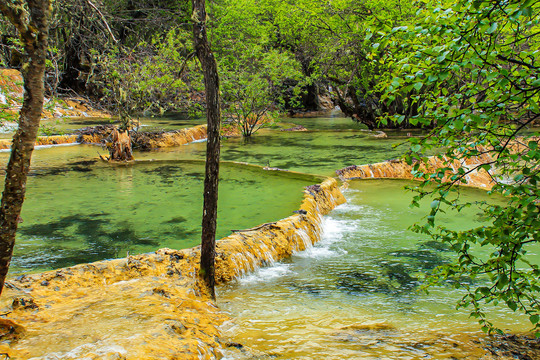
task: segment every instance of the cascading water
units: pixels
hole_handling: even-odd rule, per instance
[[[408,231],[407,227],[419,219],[425,210],[409,209],[410,195],[402,189],[405,183],[400,181],[364,181],[351,184],[351,188],[346,191],[347,203],[338,207],[324,219],[322,240],[312,247],[268,268],[264,268],[234,283],[221,287],[218,293],[219,305],[233,316],[235,325],[225,331],[234,342],[246,346],[241,350],[230,347],[226,359],[243,359],[252,356],[273,356],[283,359],[358,359],[362,358],[409,359],[429,357],[462,359],[481,357],[485,352],[478,343],[483,337],[476,322],[468,317],[468,311],[455,311],[455,303],[464,293],[449,286],[433,287],[428,295],[418,290],[421,278],[436,266],[451,260],[451,254],[444,245]],[[503,329],[514,331],[527,331],[527,319],[501,308],[490,308],[489,313]],[[449,226],[457,227],[478,225],[483,219],[474,210],[466,213],[447,215],[442,220]],[[466,189],[463,196],[485,197],[481,191]]]
[[[316,211],[332,208],[320,203],[303,204],[297,214],[269,226],[263,234],[234,233],[220,249],[218,264],[239,270],[228,273],[218,268],[221,282],[243,275],[237,283],[221,287],[219,304],[232,313],[236,325],[228,331],[234,343],[246,345],[241,351],[228,354],[233,359],[258,355],[294,359],[405,358],[434,357],[458,358],[478,354],[476,325],[463,313],[455,315],[453,304],[460,294],[450,295],[447,288],[434,289],[429,296],[417,293],[418,278],[428,269],[449,256],[439,245],[413,236],[403,236],[404,222],[419,218],[419,213],[408,217],[407,200],[396,203],[396,192],[377,181],[348,191],[350,203],[341,207],[324,220],[322,242],[312,247],[321,234],[320,216]],[[125,254],[127,246],[135,245],[129,253],[154,250],[158,245],[148,242],[154,238],[162,246],[183,247],[192,245],[184,240],[198,240],[181,229],[200,216],[186,213],[186,199],[201,192],[193,188],[201,179],[200,162],[204,157],[204,144],[196,144],[137,154],[137,160],[152,160],[133,166],[114,166],[94,164],[98,148],[91,146],[45,148],[35,152],[31,189],[23,214],[26,242],[18,240],[15,266],[27,269],[44,259],[44,268],[65,265],[66,257],[72,263]],[[35,283],[37,288],[47,293],[47,305],[41,308],[28,329],[29,336],[18,344],[20,350],[35,354],[53,353],[65,357],[67,351],[75,350],[74,358],[82,358],[87,353],[109,356],[112,350],[120,356],[126,351],[138,358],[165,357],[177,352],[209,356],[225,342],[217,343],[216,315],[213,305],[195,297],[197,290],[185,284],[195,272],[193,266],[178,267],[183,262],[196,263],[196,251],[179,252],[165,249],[157,253],[113,261],[117,265],[109,268],[109,261],[49,273],[47,279]],[[220,190],[220,200],[232,208],[225,212],[232,217],[220,222],[227,230],[245,228],[290,215],[297,208],[302,186],[321,182],[318,178],[286,172],[268,172],[247,166],[245,162],[330,176],[335,169],[345,166],[386,160],[398,156],[401,151],[389,147],[396,139],[374,140],[367,131],[347,131],[350,120],[342,119],[340,132],[330,131],[337,124],[321,119],[322,130],[299,133],[262,132],[248,144],[241,139],[227,139],[221,152],[225,160],[244,162],[239,165],[226,164],[223,173],[234,191]],[[360,171],[362,177],[392,176],[388,168],[406,171],[392,161]],[[64,286],[63,274],[74,275],[86,285],[58,290],[49,281]],[[527,323],[503,312],[495,312],[511,330],[522,330],[518,323]],[[310,185],[314,193],[330,203],[338,200]],[[74,238],[84,229],[91,230],[92,237],[81,242]],[[111,203],[114,208],[112,221],[99,211]],[[168,226],[175,227],[168,234],[156,235]],[[254,202],[252,209],[240,204],[247,199]],[[284,185],[268,191],[273,180]],[[291,260],[274,262],[295,251]],[[446,221],[462,222],[462,218],[447,217]],[[0,162],[6,162],[8,153],[0,154]],[[62,342],[49,342],[60,335]],[[479,216],[473,214],[466,219],[471,221]],[[128,219],[136,220],[132,223],[116,221]],[[275,203],[279,209],[272,210],[269,205]],[[143,270],[151,272],[141,278]],[[80,194],[91,195],[82,200]],[[145,266],[144,259],[153,258]]]

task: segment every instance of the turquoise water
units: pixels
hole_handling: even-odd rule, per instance
[[[204,163],[197,161],[143,161],[125,165],[109,165],[96,160],[70,162],[61,166],[43,168],[33,171],[29,179],[27,195],[22,214],[23,223],[19,227],[17,242],[11,272],[51,269],[104,259],[122,257],[131,254],[150,252],[163,247],[179,249],[192,247],[200,244],[200,231],[204,169]],[[234,229],[246,229],[261,223],[286,217],[299,207],[303,194],[303,187],[320,181],[320,179],[296,174],[280,174],[251,167],[231,164],[222,164],[221,168],[217,238],[226,237]]]
[[[348,201],[325,218],[323,240],[312,248],[218,289],[219,305],[234,317],[234,324],[226,332],[233,341],[244,345],[243,350],[229,353],[226,359],[267,358],[298,359],[359,359],[478,358],[478,326],[465,311],[455,311],[454,304],[464,293],[446,286],[433,288],[428,295],[419,291],[421,280],[434,267],[451,260],[452,253],[443,245],[408,231],[407,227],[425,215],[426,209],[409,209],[411,194],[403,191],[404,181],[354,181],[346,194]],[[205,143],[199,142],[174,148],[135,153],[137,163],[126,165],[110,165],[97,160],[98,153],[106,153],[100,147],[87,145],[39,147],[35,152],[10,275],[153,251],[161,247],[184,248],[197,245],[200,241]],[[405,149],[392,146],[407,139],[407,134],[392,131],[387,139],[378,139],[347,118],[335,117],[286,120],[307,127],[308,132],[282,132],[276,129],[265,129],[250,139],[232,138],[223,140],[218,229],[218,237],[226,236],[234,229],[248,228],[288,216],[299,207],[304,186],[320,182],[320,177],[289,172],[266,171],[246,163],[332,177],[336,168],[397,158]],[[528,320],[501,308],[489,310],[499,326],[510,331],[528,331]],[[447,214],[438,218],[449,226],[462,227],[476,226],[485,221],[480,211],[473,209],[460,214]],[[486,192],[463,188],[463,196],[473,199],[486,199]],[[0,151],[0,166],[5,167],[9,153]],[[539,248],[529,248],[536,262],[540,263]]]
[[[236,320],[228,332],[234,341],[245,346],[243,354],[231,351],[229,359],[243,359],[255,354],[268,356],[272,355],[280,359],[403,359],[438,358],[458,359],[478,358],[479,345],[475,342],[482,337],[477,322],[469,318],[466,310],[456,311],[455,304],[465,293],[449,285],[432,288],[428,295],[420,290],[421,279],[435,267],[451,260],[453,255],[445,245],[406,230],[423,216],[429,206],[418,209],[409,209],[410,195],[402,188],[408,183],[401,181],[354,181],[345,193],[348,202],[332,211],[324,220],[322,241],[306,251],[295,254],[292,258],[262,269],[235,282],[221,287],[218,293],[219,305]],[[489,307],[488,314],[498,327],[511,331],[529,331],[528,319],[502,307]],[[459,214],[447,214],[438,220],[454,229],[479,226],[485,221],[477,210],[471,209]],[[462,196],[469,199],[486,199],[486,193],[479,190],[463,189]],[[540,247],[528,248],[533,262],[540,265]]]
[[[248,139],[238,138],[231,138],[222,140],[221,159],[227,161],[243,162],[257,165],[274,167],[285,170],[328,176],[335,176],[335,170],[351,165],[378,162],[398,157],[403,153],[404,147],[392,147],[399,141],[393,138],[383,139],[377,139],[365,131],[340,131],[336,132],[327,130],[300,132],[286,132],[265,130]],[[170,159],[177,158],[205,159],[206,143],[191,144],[187,147],[165,148],[156,152],[140,154],[141,158],[148,158],[157,157]]]
[[[183,248],[197,245],[200,240],[200,220],[202,209],[202,185],[206,142],[198,142],[187,145],[147,152],[135,152],[137,163],[125,166],[106,164],[97,160],[98,154],[107,153],[98,146],[84,145],[39,146],[34,153],[26,200],[23,210],[11,273],[50,269],[103,259],[121,257],[131,254],[152,251],[160,247]],[[304,186],[320,182],[321,178],[285,172],[265,171],[260,168],[226,162],[237,162],[268,166],[305,173],[333,176],[336,169],[353,164],[378,161],[399,155],[399,151],[392,148],[393,140],[375,139],[366,131],[342,130],[353,122],[345,118],[302,119],[305,126],[314,129],[308,132],[282,132],[278,130],[265,130],[247,141],[241,138],[224,139],[222,147],[222,160],[218,228],[218,238],[228,235],[232,229],[248,228],[288,216],[299,207]],[[327,122],[338,121],[339,131],[320,130],[329,126]],[[10,154],[4,150],[0,155],[0,164],[4,167]]]

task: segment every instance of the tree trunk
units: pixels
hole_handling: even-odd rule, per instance
[[[25,195],[27,175],[29,170],[31,157],[36,139],[44,101],[44,85],[43,81],[46,62],[46,55],[48,39],[48,27],[50,15],[50,0],[28,0],[29,16],[20,8],[16,8],[11,1],[0,0],[0,10],[17,28],[21,36],[25,52],[25,57],[22,72],[24,83],[24,100],[19,116],[19,127],[13,138],[10,158],[6,170],[5,186],[3,191],[0,209],[0,295],[3,290],[5,279],[9,269],[15,242],[15,236]]]
[[[215,299],[214,285],[215,281],[215,242],[217,211],[220,149],[220,123],[219,80],[216,61],[212,53],[207,37],[205,0],[192,0],[193,13],[191,18],[194,22],[193,31],[195,49],[203,70],[206,94],[207,120],[208,125],[207,138],[206,171],[204,185],[204,199],[202,225],[200,274],[211,297]]]
[[[128,130],[118,129],[114,129],[111,135],[111,146],[109,150],[109,160],[116,161],[130,161],[134,159],[132,151],[131,137],[130,136]]]

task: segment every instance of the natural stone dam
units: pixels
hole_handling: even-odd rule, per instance
[[[194,141],[206,138],[206,125],[201,125],[196,127],[171,131],[156,133],[148,133],[145,137],[139,136],[139,142],[135,138],[136,145],[145,149],[152,149],[177,146],[184,145]],[[45,145],[52,145],[80,143],[99,144],[107,138],[110,134],[112,127],[104,127],[102,132],[83,133],[76,135],[63,135],[39,136],[36,142],[36,146]],[[12,140],[4,139],[0,141],[0,149],[10,149]]]

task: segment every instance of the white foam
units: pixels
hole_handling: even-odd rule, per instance
[[[364,210],[366,206],[355,204],[353,204],[349,202],[348,202],[339,206],[334,209],[334,212],[343,213],[347,213],[360,212]]]
[[[35,149],[43,149],[57,147],[68,146],[72,146],[81,145],[78,143],[67,143],[63,144],[57,144],[43,145],[39,145],[35,146]]]
[[[78,143],[68,143],[64,144],[59,144],[43,145],[39,145],[35,146],[35,150],[51,148],[55,147],[70,146],[74,146],[81,145]],[[9,152],[12,150],[10,149],[0,149],[0,153],[5,152]]]
[[[281,277],[291,272],[290,268],[290,264],[277,263],[272,266],[263,268],[260,268],[254,272],[246,276],[239,279],[240,284],[245,284],[257,282],[261,282],[261,281],[265,282],[269,280]]]
[[[194,143],[198,143],[205,142],[208,140],[206,138],[202,139],[194,140],[186,144],[183,145],[188,145]]]
[[[330,244],[340,240],[348,233],[355,231],[358,227],[358,222],[351,220],[343,220],[330,217],[326,217],[323,222],[322,227],[323,228],[322,243]]]
[[[303,258],[310,258],[317,259],[334,257],[341,256],[347,253],[347,251],[340,249],[334,249],[336,250],[330,248],[329,244],[322,244],[320,243],[316,246],[308,249],[302,252],[295,254],[297,256]]]

